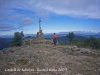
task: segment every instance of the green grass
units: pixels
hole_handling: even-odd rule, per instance
[[[27,64],[29,60],[26,58],[21,58],[16,61],[16,62],[24,65],[25,64]]]

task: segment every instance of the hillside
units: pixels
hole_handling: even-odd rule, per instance
[[[58,45],[54,46],[53,44],[41,44],[43,43],[39,44],[24,45],[20,47],[13,47],[7,48],[4,50],[0,51],[0,75],[100,75],[100,50],[94,50],[82,48],[78,48],[74,46],[62,45]]]
[[[9,47],[11,39],[12,38],[0,38],[0,50],[1,50],[5,48]]]

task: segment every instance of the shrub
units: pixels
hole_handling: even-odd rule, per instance
[[[11,42],[11,46],[21,46],[22,44],[22,39],[24,36],[23,32],[22,31],[20,32],[16,32],[14,33],[14,37]]]
[[[21,58],[16,61],[16,62],[21,64],[25,64],[28,63],[29,60],[26,58]]]
[[[66,44],[62,41],[58,42],[61,44],[59,45],[64,45]]]
[[[94,49],[100,49],[100,38],[96,38],[92,36],[91,37],[86,39],[82,41],[74,40],[74,42],[73,40],[71,44],[75,45],[79,47],[88,47]]]

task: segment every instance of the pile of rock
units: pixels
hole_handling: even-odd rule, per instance
[[[40,40],[37,38],[29,38],[24,40],[23,41],[23,45],[24,45],[37,44],[41,43],[46,44],[52,44],[53,43],[52,40],[48,40],[44,39],[45,40]]]
[[[34,37],[28,38],[23,40],[23,45],[38,44],[41,43],[48,44],[52,44],[54,42],[52,40],[48,40],[44,39],[44,35],[41,29],[39,32],[38,31],[35,39]]]
[[[39,32],[37,32],[36,38],[39,40],[44,40],[44,35],[41,29]]]

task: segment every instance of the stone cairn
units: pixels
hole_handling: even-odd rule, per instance
[[[44,35],[42,31],[43,30],[39,30],[39,33],[38,31],[36,36],[38,40],[44,40]]]
[[[33,37],[29,38],[23,40],[23,45],[38,44],[42,43],[45,44],[52,44],[54,42],[51,40],[46,40],[44,37],[44,35],[41,29],[38,33],[37,31],[36,38]]]

